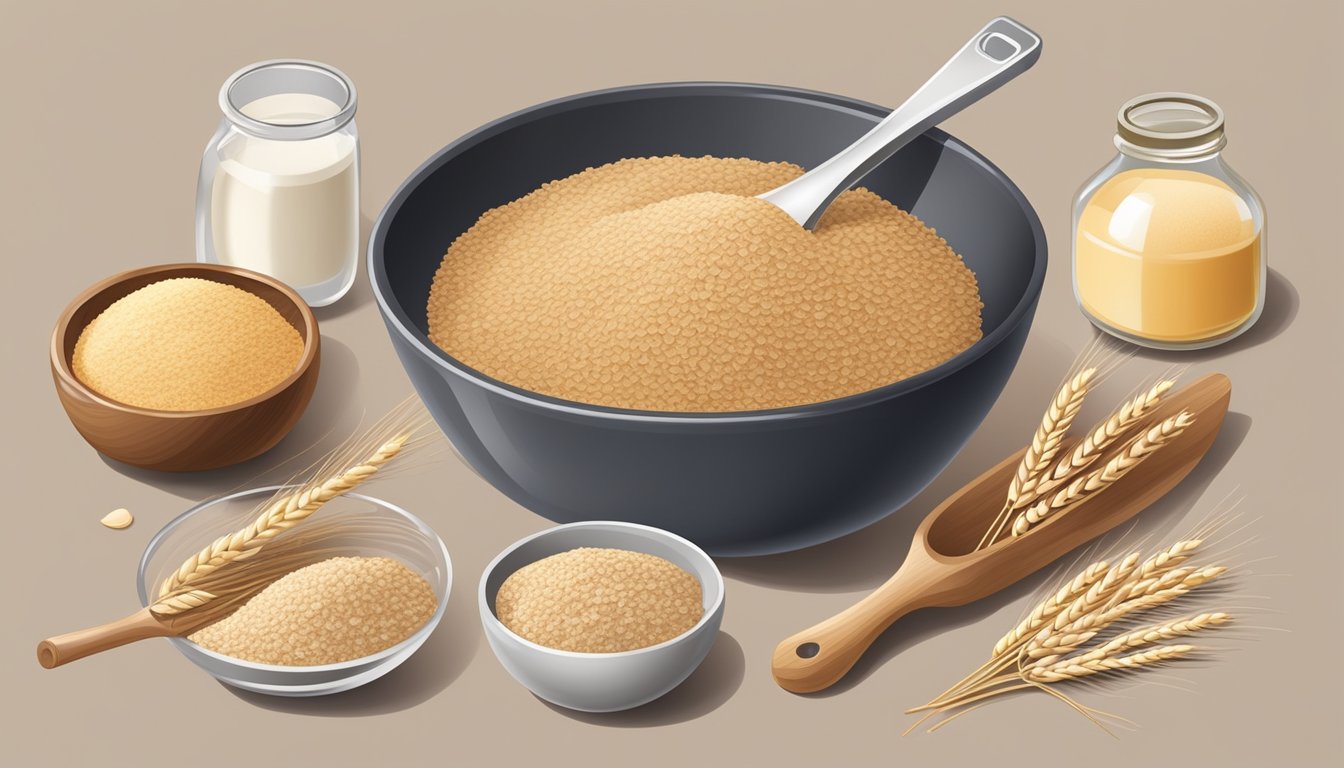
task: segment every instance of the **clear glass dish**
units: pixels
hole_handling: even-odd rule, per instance
[[[285,666],[254,663],[214,653],[185,638],[170,638],[170,642],[193,663],[223,683],[237,688],[271,695],[297,697],[325,695],[355,688],[385,675],[415,653],[442,620],[451,588],[451,562],[445,544],[427,524],[408,512],[388,502],[361,494],[347,493],[328,502],[319,513],[324,520],[346,520],[357,524],[358,536],[324,538],[324,545],[334,547],[338,554],[396,558],[428,581],[438,601],[437,610],[424,626],[407,639],[376,654],[336,664],[308,666]],[[140,562],[137,587],[142,606],[148,606],[150,592],[187,558],[223,533],[242,527],[255,517],[257,505],[269,499],[281,485],[243,491],[198,504],[166,525],[149,543]]]

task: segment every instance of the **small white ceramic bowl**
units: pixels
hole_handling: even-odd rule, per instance
[[[495,558],[484,571],[479,588],[479,607],[487,641],[505,669],[538,697],[562,707],[588,712],[611,712],[633,708],[657,699],[679,685],[701,664],[716,640],[724,611],[724,582],[712,558],[690,541],[661,529],[636,524],[603,521],[574,523],[551,528],[518,541]],[[553,649],[528,641],[509,630],[499,620],[494,609],[496,594],[509,575],[534,561],[580,547],[617,548],[662,557],[696,577],[701,584],[704,613],[695,626],[676,637],[655,646],[619,653],[579,653]]]
[[[417,651],[443,618],[451,588],[451,563],[444,543],[428,525],[404,510],[383,500],[348,492],[328,502],[317,514],[328,520],[348,520],[359,527],[358,534],[322,540],[324,545],[333,548],[333,556],[381,556],[395,558],[427,580],[438,601],[438,608],[426,624],[402,642],[370,656],[333,664],[306,666],[268,665],[237,659],[208,650],[185,638],[169,638],[174,646],[193,663],[226,685],[265,694],[292,697],[308,697],[340,692],[364,685],[390,672]],[[279,487],[267,487],[240,492],[199,504],[169,523],[150,542],[142,558],[137,584],[142,605],[148,605],[148,594],[187,557],[223,533],[240,528],[256,516],[256,505],[269,499]]]

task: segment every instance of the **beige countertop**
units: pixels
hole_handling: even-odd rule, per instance
[[[1064,755],[1098,766],[1164,762],[1206,765],[1324,765],[1340,755],[1339,587],[1341,428],[1341,257],[1339,248],[1341,73],[1329,64],[1344,17],[1336,3],[998,3],[724,2],[539,4],[393,2],[69,3],[4,0],[0,5],[3,165],[0,238],[6,259],[2,386],[10,405],[2,451],[9,477],[1,687],[0,763],[14,765],[686,764],[728,765],[1025,764]],[[47,672],[34,662],[36,640],[117,616],[135,609],[134,569],[146,541],[167,521],[201,498],[265,479],[275,463],[398,402],[410,392],[362,277],[347,299],[320,311],[325,357],[315,400],[294,433],[261,460],[211,473],[166,476],[105,462],[79,438],[56,401],[46,361],[50,328],[67,301],[98,278],[143,264],[193,259],[193,207],[199,155],[217,122],[216,90],[227,75],[252,60],[301,56],[343,68],[359,87],[365,229],[397,184],[430,153],[477,125],[536,102],[586,90],[639,82],[706,79],[786,83],[894,105],[987,18],[1007,11],[1041,33],[1046,49],[1035,69],[945,126],[1007,171],[1041,213],[1053,258],[1030,340],[1005,393],[963,454],[908,508],[858,534],[799,553],[721,564],[729,583],[723,633],[703,668],[664,700],[625,714],[592,717],[551,708],[513,682],[484,645],[473,596],[481,569],[504,545],[549,524],[498,494],[445,452],[384,483],[377,492],[426,518],[448,543],[457,579],[444,622],[421,652],[386,678],[355,692],[318,700],[283,700],[235,693],[197,670],[163,641],[148,642]],[[1131,95],[1175,88],[1215,98],[1228,113],[1228,160],[1264,196],[1269,212],[1270,304],[1258,327],[1229,346],[1186,356],[1139,354],[1126,369],[1135,381],[1176,361],[1233,378],[1232,411],[1210,456],[1178,490],[1143,517],[1137,533],[1171,537],[1240,495],[1246,540],[1235,556],[1250,569],[1231,601],[1254,610],[1219,658],[1078,694],[1088,704],[1132,718],[1141,728],[1112,740],[1049,696],[1022,696],[981,710],[935,734],[898,737],[911,720],[903,714],[972,669],[1024,607],[1041,578],[962,609],[920,612],[896,626],[844,684],[825,696],[794,697],[771,682],[768,659],[777,641],[852,602],[896,569],[917,520],[940,499],[1023,442],[1059,374],[1093,334],[1071,297],[1068,264],[1069,201],[1079,184],[1112,156],[1113,113]],[[137,515],[131,529],[108,531],[97,520],[119,506]]]

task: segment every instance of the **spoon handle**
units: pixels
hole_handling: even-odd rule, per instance
[[[847,148],[799,178],[760,196],[782,209],[807,229],[814,228],[831,202],[903,146],[926,130],[978,100],[1031,67],[1039,57],[1042,43],[1039,37],[1022,25],[1006,16],[992,20],[974,36],[915,93],[870,131]]]
[[[169,624],[160,621],[147,607],[120,620],[46,639],[40,642],[37,649],[38,662],[45,668],[50,669],[84,657],[144,639],[159,637],[168,637],[177,634]]]
[[[886,583],[854,605],[812,627],[787,638],[776,647],[772,659],[772,673],[779,686],[794,693],[810,693],[826,689],[843,677],[881,634],[896,621],[911,611],[931,605],[937,590],[938,573],[920,558],[911,555],[902,566]]]

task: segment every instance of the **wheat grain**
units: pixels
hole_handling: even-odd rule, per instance
[[[395,457],[410,438],[410,432],[403,432],[384,443],[360,463],[322,481],[307,484],[301,489],[277,499],[251,524],[233,533],[221,537],[182,564],[179,569],[161,584],[159,592],[160,598],[191,583],[227,564],[253,555],[268,541],[302,521],[330,500],[356,487],[374,475],[379,468]]]
[[[1031,493],[1022,495],[1014,504],[1014,508],[1021,508],[1046,495],[1095,462],[1116,439],[1126,433],[1141,419],[1157,406],[1161,399],[1175,384],[1175,380],[1163,380],[1147,391],[1126,402],[1106,419],[1094,426],[1085,438],[1079,442],[1071,452],[1058,460],[1051,471],[1038,483]]]
[[[1195,650],[1194,645],[1182,644],[1181,645],[1161,646],[1142,652],[1079,663],[1066,659],[1057,664],[1046,667],[1031,667],[1022,674],[1024,678],[1035,682],[1048,683],[1063,682],[1110,671],[1123,670],[1133,670],[1154,665],[1187,656]]]
[[[1012,536],[1020,536],[1058,510],[1069,507],[1107,488],[1141,463],[1148,457],[1181,434],[1194,420],[1193,414],[1184,411],[1155,425],[1144,434],[1134,440],[1101,468],[1076,479],[1047,499],[1042,499],[1019,515],[1012,526]]]

